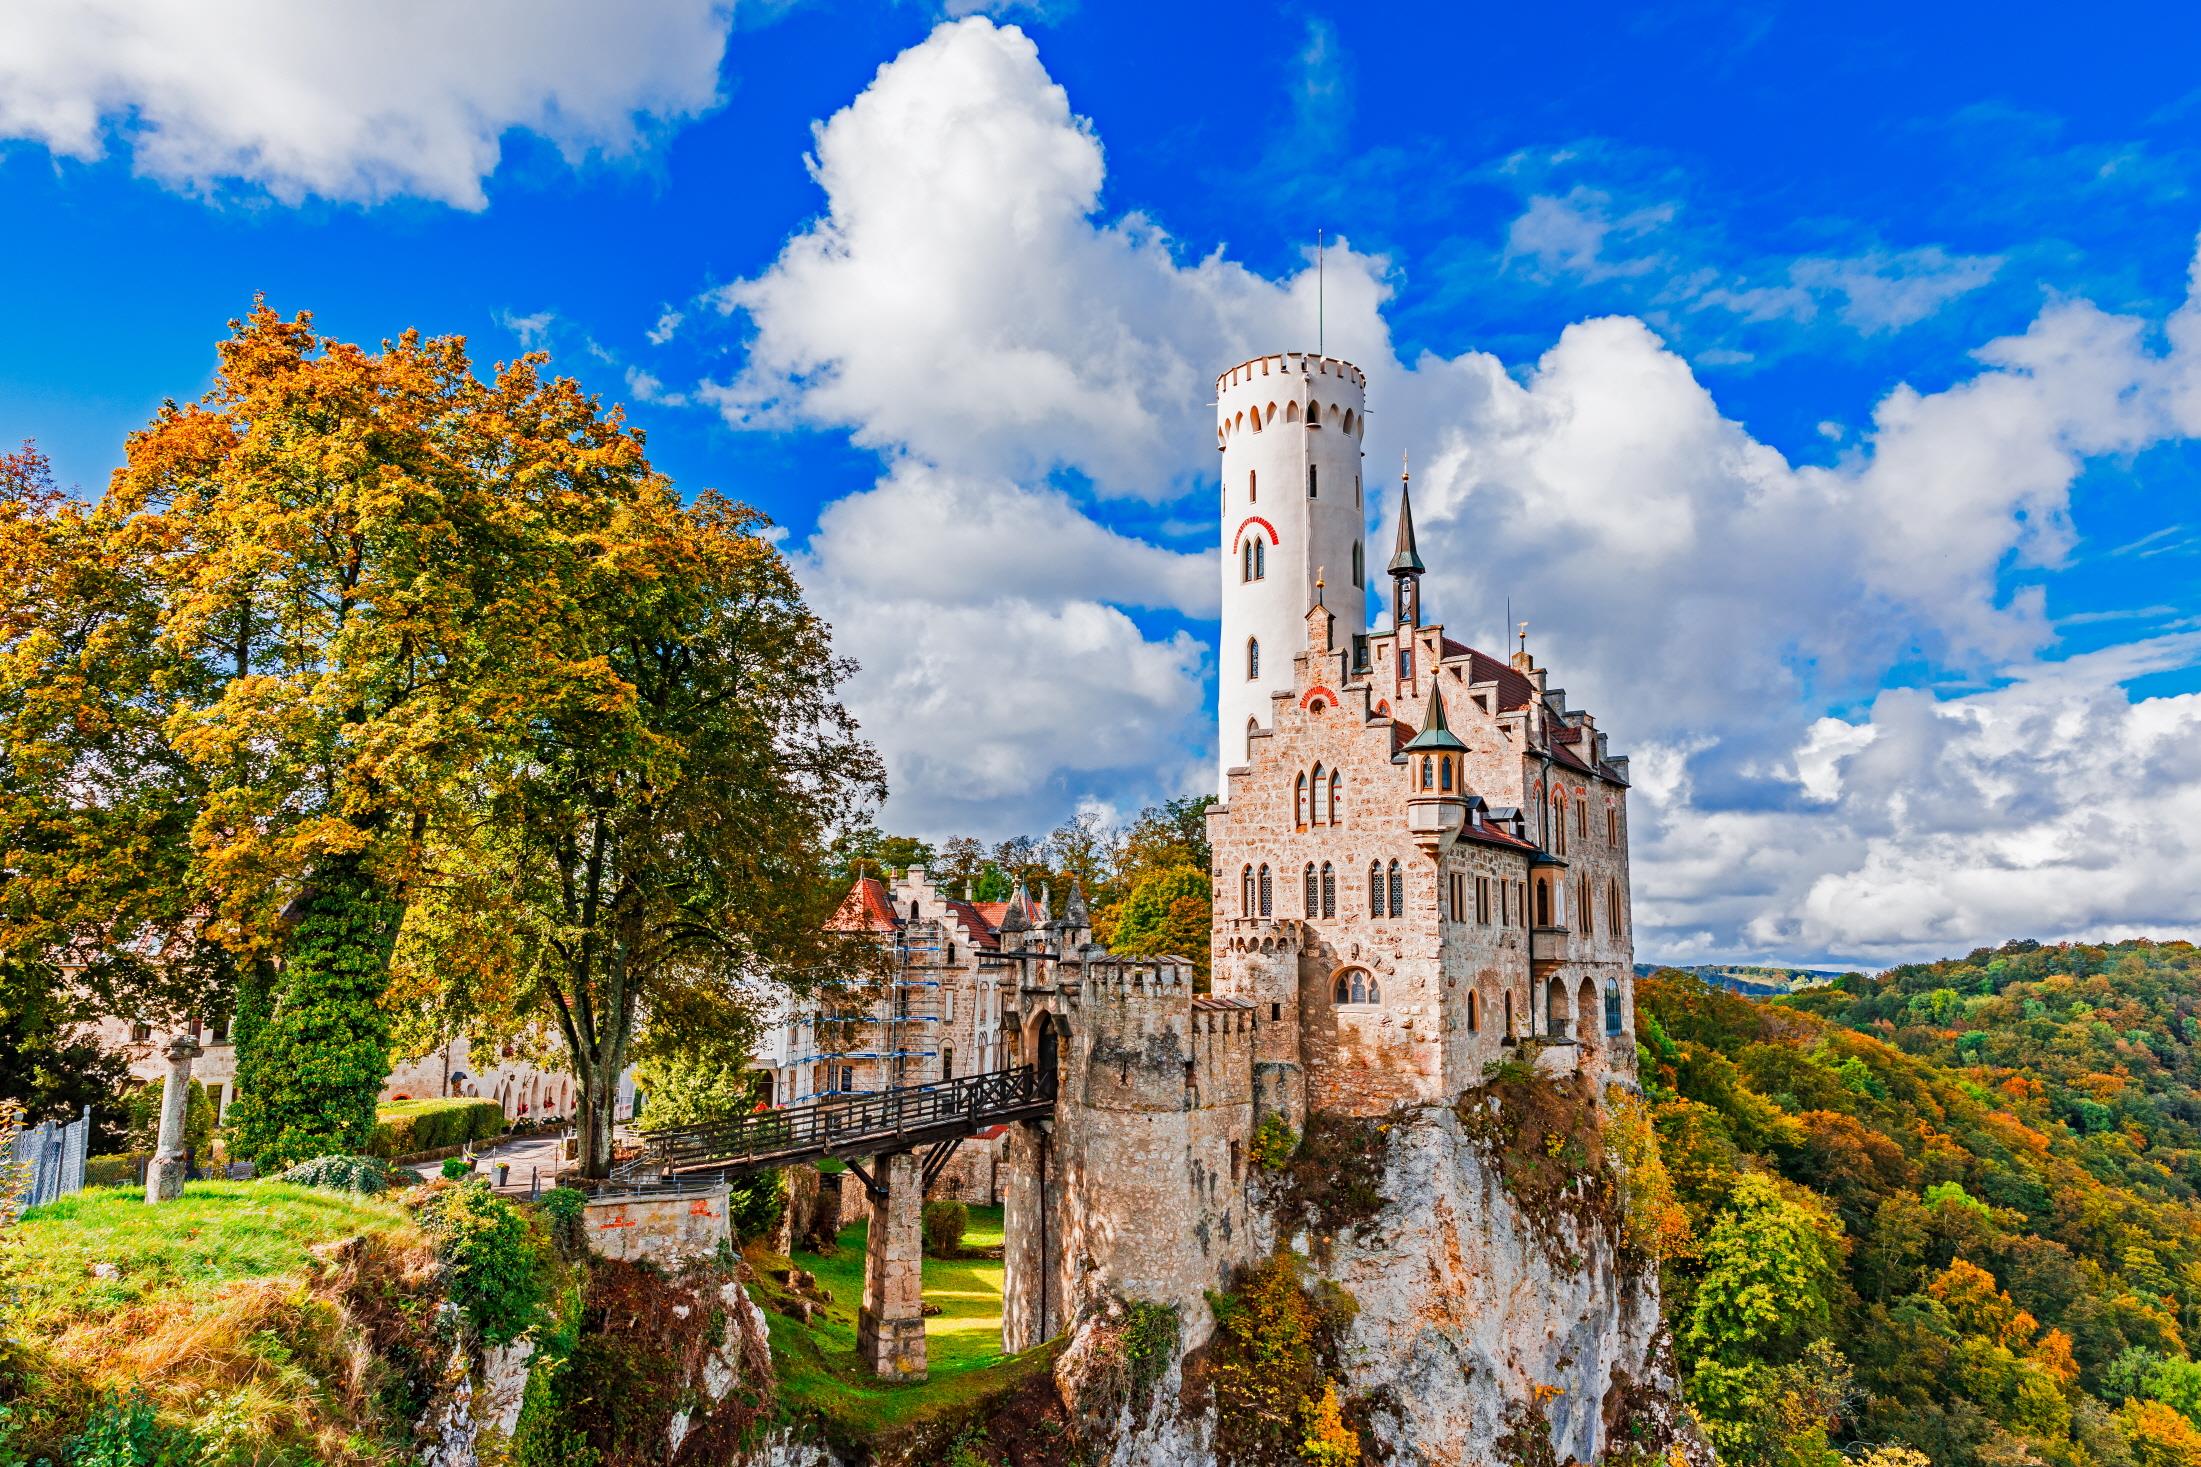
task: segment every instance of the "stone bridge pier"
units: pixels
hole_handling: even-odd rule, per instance
[[[863,1362],[875,1375],[890,1380],[923,1381],[928,1371],[922,1304],[922,1217],[924,1177],[916,1155],[906,1150],[874,1160],[862,1301],[858,1321],[858,1349]]]

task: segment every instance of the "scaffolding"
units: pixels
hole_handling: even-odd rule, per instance
[[[811,1047],[792,1057],[798,1073],[811,1079],[810,1091],[790,1098],[802,1102],[867,1095],[939,1082],[943,1026],[942,995],[948,948],[937,922],[910,922],[896,932],[889,971],[883,977],[844,981],[823,995],[810,1022]]]

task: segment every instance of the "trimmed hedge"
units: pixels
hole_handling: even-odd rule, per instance
[[[396,1159],[500,1136],[506,1128],[501,1106],[494,1100],[471,1098],[430,1098],[387,1103],[377,1107],[377,1119],[367,1153],[385,1159]]]
[[[278,1180],[298,1185],[370,1195],[385,1191],[389,1185],[389,1178],[383,1162],[377,1158],[331,1155],[304,1162],[283,1172]]]
[[[86,1157],[84,1187],[123,1187],[141,1184],[138,1168],[148,1159],[143,1153],[127,1153],[116,1155],[92,1156]]]

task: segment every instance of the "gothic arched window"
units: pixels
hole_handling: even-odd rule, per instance
[[[1381,919],[1385,913],[1385,901],[1383,875],[1383,870],[1380,862],[1371,862],[1369,873],[1369,904],[1371,917]]]
[[[1249,717],[1246,732],[1246,744],[1245,757],[1250,761],[1252,739],[1258,731],[1259,727],[1257,718]]]
[[[1352,548],[1351,558],[1352,584],[1356,587],[1363,586],[1364,568],[1364,553],[1362,543],[1356,542]]]
[[[1604,988],[1603,999],[1605,1032],[1609,1035],[1619,1035],[1622,1031],[1622,1009],[1620,989],[1617,980],[1607,978]]]
[[[1303,885],[1303,911],[1308,918],[1316,917],[1319,913],[1319,898],[1316,867],[1311,861],[1304,866]]]
[[[1258,869],[1257,879],[1259,915],[1263,917],[1271,916],[1273,912],[1273,891],[1271,871],[1267,864],[1263,862]]]
[[[1309,792],[1307,775],[1303,772],[1297,776],[1295,784],[1295,824],[1303,828],[1309,823]]]
[[[1480,1015],[1479,994],[1471,989],[1467,995],[1466,1019],[1467,1027],[1470,1032],[1479,1032]]]
[[[1334,825],[1342,820],[1342,777],[1340,771],[1334,770],[1330,773],[1328,790],[1330,818],[1330,823]]]
[[[1322,764],[1317,763],[1312,773],[1311,796],[1311,823],[1319,825],[1331,823],[1329,803],[1329,787]]]
[[[1404,891],[1402,871],[1398,861],[1394,860],[1389,863],[1387,877],[1389,904],[1389,915],[1394,918],[1404,917]]]
[[[1334,917],[1336,913],[1336,883],[1334,867],[1328,862],[1323,862],[1320,872],[1321,915],[1326,918]]]
[[[1257,639],[1249,638],[1246,645],[1246,677],[1250,680],[1258,678],[1260,669],[1260,651]]]
[[[1241,917],[1250,917],[1254,915],[1255,902],[1254,869],[1250,863],[1243,867],[1241,881]]]
[[[1368,1005],[1381,1003],[1380,987],[1376,978],[1364,968],[1352,967],[1340,971],[1333,980],[1333,1000],[1340,1005]]]

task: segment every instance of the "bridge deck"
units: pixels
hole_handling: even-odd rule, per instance
[[[627,1181],[708,1173],[734,1176],[811,1159],[878,1155],[967,1136],[992,1125],[1051,1115],[1055,1096],[1036,1066],[1023,1066],[926,1085],[904,1087],[768,1111],[723,1122],[646,1133],[642,1155],[618,1169]]]

